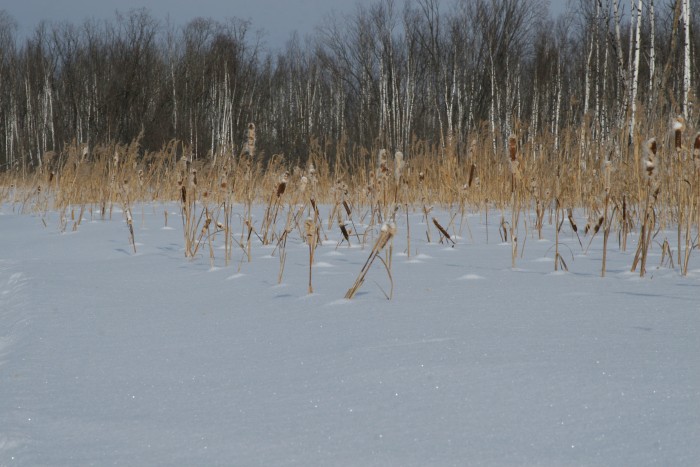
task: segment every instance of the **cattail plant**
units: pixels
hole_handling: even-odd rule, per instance
[[[453,247],[457,244],[455,242],[447,231],[438,221],[434,216],[432,219],[433,223],[440,233],[441,235],[440,243],[442,243],[443,238],[448,241],[452,243],[452,247]]]
[[[274,227],[276,223],[279,210],[282,201],[282,197],[286,190],[287,184],[289,180],[289,172],[285,171],[279,178],[275,189],[271,195],[264,217],[262,230],[263,234],[263,244],[267,245],[273,240],[272,237],[274,234]]]
[[[190,258],[194,257],[202,240],[208,232],[209,226],[211,222],[211,218],[206,207],[197,213],[198,182],[197,169],[194,168],[191,160],[183,156],[180,162],[180,175],[178,179],[178,186],[180,194],[180,204],[185,250],[185,257]],[[199,229],[203,221],[205,224],[206,229]]]
[[[518,185],[521,178],[520,162],[518,158],[517,141],[516,136],[512,135],[508,139],[508,152],[510,161],[511,187],[511,218],[510,229],[512,260],[512,267],[515,268],[518,249],[518,239],[519,205],[519,194]]]
[[[134,232],[133,222],[133,218],[130,204],[129,199],[129,191],[128,180],[123,180],[122,190],[123,210],[128,228],[129,232],[129,241],[133,249],[133,252],[136,253],[136,246]],[[81,214],[82,217],[82,211]]]
[[[567,217],[568,221],[573,233],[575,234],[581,247],[582,247],[582,243],[580,237],[578,233],[578,228],[573,216],[573,209],[569,208],[567,212]]]
[[[610,198],[612,164],[610,160],[606,160],[604,164],[604,187],[605,195],[603,215],[603,247],[602,258],[601,277],[605,277],[606,271],[607,249],[608,239],[610,231],[611,223],[608,218],[608,209]]]
[[[646,190],[645,198],[644,211],[642,215],[642,223],[637,248],[631,269],[631,272],[636,271],[638,264],[640,268],[640,277],[644,277],[646,270],[646,266],[648,251],[651,244],[656,218],[655,205],[660,191],[659,172],[657,165],[657,145],[655,137],[645,141],[643,148],[644,154],[644,158],[645,192]]]
[[[397,206],[402,205],[405,211],[406,219],[406,235],[407,247],[406,249],[407,257],[410,258],[411,252],[410,229],[409,208],[409,197],[407,192],[408,186],[408,182],[404,175],[406,165],[403,154],[400,150],[395,153],[395,160],[394,175],[396,188],[395,189],[395,202]],[[399,200],[399,192],[401,191],[403,199]]]
[[[379,236],[372,249],[368,258],[362,268],[352,287],[346,292],[345,299],[352,299],[364,282],[365,278],[373,263],[378,258],[382,262],[388,275],[391,286],[390,293],[385,295],[387,299],[391,299],[393,292],[393,280],[389,261],[384,260],[380,255],[390,241],[396,233],[396,226],[393,222],[383,223]]]
[[[317,223],[314,218],[308,217],[304,223],[304,227],[306,240],[309,250],[308,294],[313,294],[312,277],[312,269],[314,261],[314,255],[318,238]]]
[[[673,142],[675,153],[675,158],[673,159],[671,176],[676,182],[676,201],[675,203],[677,211],[677,254],[678,256],[677,261],[680,266],[681,260],[682,245],[681,241],[684,219],[687,214],[684,209],[686,198],[683,169],[683,150],[682,139],[685,128],[685,121],[682,115],[678,115],[672,122],[671,126],[673,134]]]
[[[688,177],[691,181],[687,182],[690,186],[688,191],[687,202],[690,212],[686,215],[685,230],[685,237],[684,254],[682,259],[681,268],[682,275],[687,276],[692,249],[700,247],[700,132],[697,132],[694,138],[692,154],[692,164],[689,169],[690,173]],[[696,233],[694,239],[692,232],[694,224]]]
[[[558,271],[560,267],[565,270],[569,270],[559,250],[560,248],[560,243],[559,239],[562,226],[564,221],[563,216],[560,222],[560,211],[561,207],[560,203],[560,199],[562,195],[560,178],[561,174],[559,167],[557,167],[557,171],[554,192],[554,211],[555,217],[554,221],[555,233],[555,245],[554,270]]]

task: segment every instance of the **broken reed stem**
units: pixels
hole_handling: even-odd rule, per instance
[[[443,237],[450,242],[451,242],[453,247],[457,244],[455,242],[445,228],[441,225],[435,217],[433,217],[432,220],[433,224],[434,224],[441,234],[441,239],[440,243],[442,243],[442,237]]]

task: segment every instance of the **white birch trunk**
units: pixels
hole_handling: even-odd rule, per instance
[[[626,86],[626,74],[624,65],[622,44],[621,40],[620,23],[621,19],[620,17],[619,0],[613,0],[613,9],[615,28],[615,37],[617,49],[618,67],[618,76],[620,80],[619,88],[621,88],[617,95],[622,97],[623,101],[619,103],[619,112],[618,119],[624,119],[626,112],[626,105],[625,98],[626,94],[624,90]]]
[[[630,97],[631,110],[629,130],[629,140],[632,141],[634,134],[636,111],[636,102],[638,85],[640,54],[640,48],[642,8],[642,0],[638,0],[638,5],[636,11],[636,28],[634,48],[633,70],[632,70],[633,74]]]
[[[554,118],[554,127],[555,151],[559,151],[559,131],[560,115],[562,95],[561,68],[561,61],[559,57],[557,59],[557,89],[556,108]]]
[[[690,113],[689,108],[690,103],[689,100],[691,77],[690,58],[690,5],[689,0],[683,0],[683,13],[682,13],[684,28],[684,62],[683,85],[683,115],[687,121]]]
[[[600,80],[605,78],[604,76],[600,76],[600,33],[601,11],[601,7],[600,2],[596,2],[596,17],[595,40],[595,62],[596,66],[595,85],[595,121],[600,123]]]
[[[588,113],[589,111],[590,101],[590,91],[591,69],[591,63],[593,55],[594,47],[593,43],[591,45],[587,57],[585,69],[584,94],[584,101],[583,114],[584,118]]]
[[[494,156],[496,156],[497,152],[496,142],[495,125],[496,112],[495,107],[496,103],[495,92],[495,69],[493,61],[493,57],[491,54],[491,91],[490,114],[490,127],[491,131],[492,141]]]
[[[655,45],[655,23],[654,0],[650,0],[649,8],[650,30],[649,60],[649,99],[648,106],[651,110],[654,100],[654,96],[656,95],[655,82],[655,64],[656,60]]]

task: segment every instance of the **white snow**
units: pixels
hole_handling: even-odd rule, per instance
[[[600,278],[602,236],[595,237],[586,255],[565,225],[562,252],[570,271],[554,274],[554,231],[546,225],[543,242],[522,230],[526,250],[514,268],[492,220],[487,244],[483,217],[469,216],[473,240],[460,239],[455,247],[427,242],[421,212],[411,216],[411,253],[406,252],[405,216],[399,216],[392,265],[394,292],[390,302],[383,295],[391,287],[382,265],[376,262],[354,300],[342,299],[368,257],[370,248],[339,246],[340,232],[327,230],[329,240],[319,247],[313,275],[314,294],[307,295],[309,250],[296,233],[289,235],[283,284],[277,285],[279,255],[254,243],[251,264],[235,248],[231,266],[225,267],[218,237],[215,267],[211,268],[208,251],[191,261],[185,258],[178,214],[169,217],[170,229],[163,229],[162,208],[146,210],[145,224],[134,219],[137,254],[132,254],[127,227],[118,213],[111,221],[83,222],[76,232],[59,233],[57,214],[50,214],[45,229],[37,216],[13,214],[11,206],[3,206],[0,229],[0,466],[157,465],[387,465],[698,466],[700,448],[700,256],[694,252],[688,277],[659,265],[661,256],[650,256],[647,278],[629,272],[636,238],[630,237],[627,252],[619,252],[616,238],[610,238],[608,277]],[[449,212],[436,213],[437,218],[449,219]]]

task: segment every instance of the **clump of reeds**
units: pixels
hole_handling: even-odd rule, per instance
[[[684,254],[682,259],[681,268],[682,275],[687,275],[692,250],[700,246],[700,132],[697,132],[694,138],[692,154],[692,162],[688,170],[690,172],[685,180],[688,186],[687,192],[687,196],[685,200],[689,210],[685,217],[685,235]],[[695,237],[693,237],[693,225],[695,228]]]
[[[180,194],[180,207],[183,230],[185,253],[185,257],[190,258],[194,257],[202,240],[208,232],[211,219],[207,209],[200,209],[199,214],[197,209],[198,187],[198,172],[189,158],[183,156],[180,161],[180,176],[178,179],[178,186]],[[200,229],[203,221],[205,225]]]
[[[640,277],[644,277],[646,270],[646,265],[648,254],[656,223],[656,214],[655,207],[660,191],[659,171],[657,167],[657,143],[655,138],[651,138],[645,142],[643,147],[644,157],[645,193],[645,197],[644,210],[642,214],[642,223],[637,248],[631,269],[632,272],[636,271],[637,267],[640,266]]]

